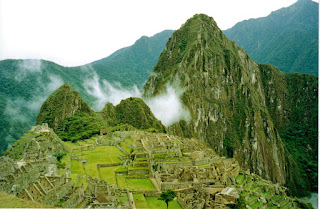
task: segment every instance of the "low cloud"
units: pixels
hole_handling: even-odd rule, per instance
[[[150,108],[153,113],[157,119],[161,120],[162,123],[167,127],[181,120],[190,121],[191,117],[189,110],[181,103],[180,98],[184,91],[180,90],[176,90],[172,87],[171,86],[167,86],[166,93],[164,93],[158,96],[152,98],[146,99],[144,99],[146,103]]]
[[[45,83],[42,84],[43,88],[41,90],[40,88],[33,94],[34,96],[28,100],[19,97],[14,99],[15,100],[9,100],[5,111],[6,115],[10,116],[13,121],[20,122],[26,122],[30,121],[30,117],[35,116],[37,115],[43,103],[52,92],[63,84],[63,80],[58,76],[52,74],[48,76],[49,82],[45,84]]]
[[[134,86],[131,88],[125,88],[118,83],[112,83],[105,80],[101,80],[97,74],[97,73],[91,71],[91,76],[84,81],[83,85],[87,93],[97,100],[92,108],[96,111],[100,111],[104,107],[106,103],[110,102],[114,105],[118,104],[123,100],[130,97],[137,97],[141,98],[142,94],[136,86]],[[151,98],[142,98],[150,108],[156,118],[160,120],[165,126],[169,126],[181,120],[189,121],[191,118],[189,110],[181,103],[180,98],[184,91],[180,89],[177,90],[170,86],[168,86],[165,93],[155,97]]]
[[[39,112],[41,107],[43,103],[52,92],[58,88],[64,83],[62,79],[58,76],[52,74],[48,76],[49,79],[49,83],[45,85],[45,83],[42,92],[38,92],[30,101],[26,101],[25,106],[30,110],[35,112]]]
[[[30,59],[28,60],[23,60],[19,62],[18,67],[17,73],[15,76],[15,80],[19,81],[19,82],[23,80],[29,73],[42,73],[42,64],[41,60],[34,59]]]
[[[83,82],[83,85],[87,93],[91,96],[96,99],[94,106],[91,108],[95,110],[95,111],[99,111],[104,107],[106,103],[110,102],[114,105],[118,104],[123,100],[130,97],[141,97],[141,93],[140,92],[136,86],[134,86],[131,88],[125,88],[119,83],[111,84],[113,83],[106,81],[108,80],[101,80],[97,74],[96,72],[91,72],[91,77],[87,79]]]

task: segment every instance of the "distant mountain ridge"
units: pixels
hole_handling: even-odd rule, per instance
[[[115,52],[109,56],[100,60],[93,62],[88,65],[95,69],[99,76],[107,79],[111,77],[113,82],[120,82],[123,86],[130,87],[134,85],[141,89],[148,78],[161,53],[164,48],[166,43],[171,36],[174,30],[166,30],[151,37],[143,36],[135,42],[132,46],[123,48]]]
[[[102,79],[112,82],[118,82],[126,87],[131,87],[135,85],[141,88],[146,81],[166,43],[173,31],[166,30],[151,37],[143,36],[131,46],[123,48],[115,52],[111,55],[105,58],[83,66],[73,67],[65,67],[50,61],[42,60],[16,60],[10,59],[0,61],[0,154],[12,143],[23,135],[29,128],[35,124],[41,105],[52,92],[64,83],[70,84],[79,94],[88,105],[92,107],[96,100],[94,96],[89,94],[87,90],[92,87],[85,86],[85,80],[96,74]],[[99,80],[96,82],[103,82]]]
[[[260,63],[268,63],[274,65],[282,71],[288,73],[292,73],[296,72],[312,74],[318,76],[318,43],[319,21],[319,4],[310,0],[299,0],[294,4],[286,8],[283,8],[273,12],[267,17],[246,20],[238,23],[230,29],[224,31],[225,35],[231,40],[235,40],[239,46],[244,47],[250,57]]]

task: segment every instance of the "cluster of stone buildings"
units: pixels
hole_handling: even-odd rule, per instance
[[[133,193],[141,193],[145,195],[159,195],[163,191],[170,189],[176,191],[178,200],[182,208],[224,208],[229,204],[236,204],[240,193],[245,191],[250,195],[259,197],[252,204],[262,203],[276,205],[286,204],[290,201],[279,203],[268,203],[268,198],[272,200],[272,195],[279,195],[286,196],[284,187],[271,184],[257,176],[241,170],[236,160],[232,158],[219,157],[213,151],[194,139],[182,139],[164,134],[158,134],[139,131],[118,132],[110,133],[96,139],[95,143],[82,146],[79,151],[93,150],[97,146],[117,146],[127,157],[121,156],[122,161],[119,165],[126,169],[123,175],[145,178],[149,178],[157,191],[139,191],[112,185],[101,179],[96,179],[86,176],[88,185],[85,189],[83,185],[76,187],[72,179],[68,177],[69,171],[61,175],[57,173],[56,159],[53,155],[54,153],[66,151],[61,141],[47,125],[34,127],[27,135],[16,142],[8,152],[1,157],[0,164],[0,191],[8,193],[27,200],[40,202],[46,205],[70,208],[76,207],[107,208],[135,208]],[[251,182],[258,182],[254,190],[247,184]],[[124,149],[122,143],[131,148],[132,153]],[[246,177],[240,181],[239,174]],[[262,192],[269,194],[262,198]],[[133,143],[126,142],[129,137]],[[100,163],[100,167],[106,166]],[[248,201],[249,196],[244,200]],[[75,157],[71,155],[71,160]]]
[[[178,199],[181,205],[185,208],[213,208],[228,204],[235,204],[239,195],[237,189],[231,186],[235,183],[235,178],[239,175],[240,169],[239,165],[234,159],[230,158],[219,157],[210,149],[193,139],[181,139],[163,134],[152,134],[140,132],[132,135],[135,144],[141,144],[148,160],[148,165],[150,169],[150,178],[154,178],[156,186],[161,191],[165,191],[169,189],[176,191],[178,194]],[[139,153],[142,151],[140,146]]]

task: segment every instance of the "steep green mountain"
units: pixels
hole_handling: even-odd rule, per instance
[[[71,86],[67,84],[64,84],[50,95],[43,104],[37,117],[36,125],[37,124],[41,125],[43,123],[47,123],[54,131],[59,124],[67,118],[71,117],[80,112],[85,113],[89,115],[93,114],[93,112],[87,104],[82,100],[77,91],[72,90]]]
[[[118,123],[128,124],[131,125],[136,128],[144,130],[149,129],[153,129],[157,131],[164,132],[165,132],[165,128],[159,120],[157,120],[149,108],[142,99],[138,98],[127,98],[129,99],[122,100],[115,108],[116,116]]]
[[[245,48],[250,57],[260,63],[269,63],[275,66],[284,72],[291,73],[297,72],[318,75],[318,54],[319,8],[318,3],[310,0],[298,0],[296,3],[288,7],[273,12],[267,17],[246,20],[236,24],[235,26],[223,32],[231,40],[235,40],[239,45]]]
[[[134,85],[141,89],[148,78],[154,66],[157,62],[160,55],[164,48],[166,43],[171,36],[173,32],[172,30],[165,30],[151,37],[144,36],[137,40],[134,45],[119,50],[114,53],[106,58],[99,60],[89,64],[89,65],[95,69],[99,76],[108,80],[112,80],[114,82],[120,82],[122,85],[130,87]]]
[[[207,142],[217,153],[236,158],[241,166],[271,181],[285,184],[289,187],[291,194],[302,196],[309,191],[295,190],[300,186],[310,185],[308,178],[304,178],[300,163],[295,161],[296,157],[287,145],[283,143],[279,133],[283,133],[281,128],[288,127],[288,120],[294,121],[293,114],[298,109],[302,111],[301,115],[307,115],[305,108],[302,103],[291,103],[299,85],[295,85],[305,75],[283,75],[290,84],[273,82],[270,87],[282,90],[277,91],[287,91],[281,102],[290,104],[289,109],[279,109],[288,114],[286,119],[279,118],[280,115],[275,112],[268,96],[264,66],[259,65],[251,59],[244,49],[239,47],[228,39],[217,26],[212,18],[201,14],[189,19],[180,29],[175,32],[168,42],[144,88],[144,96],[149,97],[157,96],[166,90],[166,86],[170,85],[177,89],[185,89],[181,97],[182,102],[190,111],[192,117],[191,121],[181,121],[169,127],[169,133],[187,137],[194,137]],[[317,105],[317,98],[314,98],[314,91],[317,92],[317,79],[313,76],[309,76],[312,82],[305,82],[307,92],[306,99],[314,110]],[[314,139],[308,143],[317,149]],[[316,124],[310,124],[313,130],[317,129]],[[278,121],[285,121],[281,127]],[[295,173],[293,168],[300,173]],[[318,115],[315,111],[311,113]],[[299,108],[295,109],[298,104]]]
[[[86,85],[85,81],[91,78],[96,72],[100,77],[99,83],[102,79],[114,82],[118,82],[125,86],[131,86],[136,85],[140,87],[145,83],[168,39],[171,35],[173,31],[164,31],[152,37],[143,37],[137,41],[134,45],[121,49],[108,57],[85,66],[73,67],[64,67],[49,61],[41,60],[6,60],[0,61],[0,137],[0,155],[11,144],[33,125],[34,125],[41,106],[47,97],[56,89],[64,83],[69,83],[79,94],[88,105],[93,107],[96,101],[96,96],[87,91],[93,87]]]
[[[45,123],[56,132],[61,139],[65,141],[71,141],[75,142],[81,140],[89,138],[100,133],[100,130],[104,130],[108,133],[116,130],[139,129],[154,132],[166,132],[166,128],[162,125],[161,121],[157,120],[149,108],[141,98],[129,98],[121,101],[118,105],[114,106],[110,103],[107,103],[101,112],[93,112],[90,108],[82,99],[77,91],[73,90],[71,86],[67,84],[64,84],[52,93],[44,102],[37,117],[36,125],[40,125]]]
[[[82,68],[66,68],[49,61],[39,60],[4,60],[0,62],[0,118],[1,128],[0,132],[1,136],[0,143],[0,154],[7,149],[7,146],[22,136],[22,134],[35,124],[37,115],[43,102],[53,91],[64,83],[68,82],[75,88],[86,101],[93,101],[87,93],[82,85],[83,80],[87,74]]]
[[[288,179],[286,183],[295,194],[299,193],[303,194],[306,191],[318,191],[318,185],[318,112],[318,78],[308,74],[302,74],[298,73],[292,74],[286,74],[270,65],[260,65],[260,69],[262,74],[262,79],[266,96],[266,104],[274,123],[278,130],[282,140],[291,156],[297,164],[293,166],[290,170],[296,178]],[[294,183],[298,180],[298,184]],[[295,185],[295,187],[290,185]]]

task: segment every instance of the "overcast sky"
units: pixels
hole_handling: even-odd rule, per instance
[[[75,66],[85,64],[105,57],[119,49],[131,45],[143,35],[150,36],[167,29],[179,29],[182,24],[196,13],[204,13],[213,17],[222,30],[228,29],[238,22],[247,19],[267,16],[273,11],[286,7],[296,2],[296,0],[200,0],[193,1],[183,0],[164,0],[160,1],[146,0],[30,0],[0,0],[0,60],[11,58],[19,59],[38,58],[49,60],[65,66]]]

